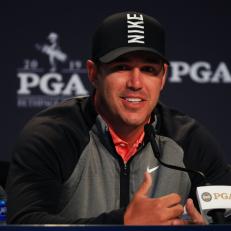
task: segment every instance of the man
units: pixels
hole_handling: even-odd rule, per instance
[[[63,102],[40,113],[31,120],[24,129],[15,148],[8,181],[8,223],[71,223],[151,225],[176,225],[189,223],[182,218],[184,204],[193,223],[200,224],[204,222],[194,205],[196,187],[203,183],[203,179],[198,175],[167,168],[161,165],[154,155],[150,142],[150,138],[144,130],[145,124],[150,124],[154,127],[157,134],[155,140],[161,153],[161,160],[167,163],[202,171],[206,174],[208,180],[214,184],[231,184],[231,175],[225,163],[221,158],[219,148],[205,129],[193,119],[158,102],[160,93],[165,84],[168,66],[168,61],[164,53],[164,32],[160,24],[154,19],[144,14],[133,12],[123,12],[107,17],[94,34],[92,45],[92,59],[87,61],[89,79],[95,89],[92,97],[79,99],[75,98]]]

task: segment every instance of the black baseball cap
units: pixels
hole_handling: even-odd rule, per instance
[[[92,43],[92,60],[97,61],[104,63],[110,62],[114,60],[120,56],[129,52],[136,51],[145,51],[152,52],[164,61],[164,62],[170,64],[165,56],[165,35],[164,30],[160,23],[154,18],[139,12],[128,11],[114,14],[106,18],[99,26],[96,30],[93,36]]]

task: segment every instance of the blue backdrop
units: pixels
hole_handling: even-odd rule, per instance
[[[167,52],[171,65],[167,85],[161,97],[163,102],[181,110],[194,117],[206,126],[219,142],[224,150],[227,159],[231,164],[231,155],[229,149],[229,142],[231,126],[231,111],[229,103],[231,96],[231,61],[230,50],[231,32],[230,28],[231,16],[230,10],[231,4],[228,0],[211,1],[207,0],[175,1],[122,0],[112,1],[105,0],[101,1],[66,1],[62,3],[56,2],[27,2],[17,1],[3,4],[0,14],[1,28],[0,42],[2,46],[0,54],[1,58],[1,114],[1,155],[0,160],[10,160],[10,154],[18,134],[29,118],[40,110],[61,100],[76,95],[84,95],[90,93],[90,86],[87,80],[85,63],[90,55],[90,46],[91,36],[97,25],[104,18],[112,13],[128,10],[137,10],[151,15],[159,20],[166,29],[167,41]]]

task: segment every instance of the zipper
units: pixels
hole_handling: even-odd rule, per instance
[[[125,163],[124,162],[122,169],[122,174],[125,176],[129,175],[128,174],[127,164]]]
[[[130,158],[127,163],[124,163],[121,157],[119,157],[120,169],[120,208],[126,208],[129,203],[130,199],[130,164],[132,160],[139,151],[137,151],[137,153]]]
[[[127,163],[121,162],[120,167],[120,208],[126,208],[129,203],[130,198],[129,197],[129,184],[130,186],[129,165]]]

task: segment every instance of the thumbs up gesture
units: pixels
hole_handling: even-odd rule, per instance
[[[144,175],[144,179],[140,187],[134,196],[127,208],[124,217],[124,224],[129,225],[177,225],[186,224],[186,222],[180,218],[184,211],[183,207],[180,203],[181,199],[179,195],[175,193],[170,194],[157,198],[150,198],[147,196],[150,188],[152,184],[152,179],[150,174],[146,172]],[[190,206],[190,211],[193,215],[195,207]]]

